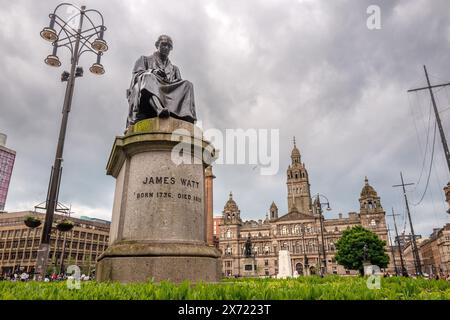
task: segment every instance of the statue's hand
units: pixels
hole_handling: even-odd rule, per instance
[[[160,76],[160,77],[165,79],[166,77],[166,75],[164,71],[160,69],[157,69],[153,72],[157,75]]]

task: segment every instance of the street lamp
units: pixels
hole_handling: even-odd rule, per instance
[[[98,56],[95,65],[100,65],[102,72],[98,68],[90,71],[96,74],[104,74],[104,69],[100,62],[100,58],[103,52],[109,49],[103,37],[105,29],[103,16],[99,11],[92,9],[86,10],[85,5],[80,8],[68,3],[62,3],[55,8],[53,13],[49,15],[50,19],[50,25],[42,30],[40,34],[43,39],[52,43],[53,50],[51,55],[47,56],[45,63],[50,66],[57,67],[62,66],[57,53],[58,48],[64,47],[70,50],[71,56],[71,72],[64,71],[61,77],[61,81],[67,81],[66,89],[62,113],[63,113],[54,163],[51,173],[45,208],[46,212],[40,246],[38,252],[36,266],[37,280],[43,280],[45,276],[50,248],[50,237],[54,213],[57,208],[63,156],[64,143],[67,125],[74,90],[75,78],[83,76],[83,69],[77,65],[82,54],[86,52],[91,52]],[[56,13],[63,9],[70,10],[75,13],[66,20]],[[85,19],[88,21],[88,26],[83,29],[83,23]],[[78,23],[78,26],[73,26],[73,23]],[[94,23],[94,21],[100,21],[100,23]]]
[[[327,269],[327,263],[326,256],[324,239],[323,220],[324,219],[322,211],[322,205],[326,205],[327,206],[326,210],[329,211],[331,210],[328,198],[325,196],[321,194],[317,194],[314,203],[316,206],[317,212],[319,213],[320,227],[321,236],[322,248],[322,261],[321,276],[322,276],[326,273]],[[325,198],[326,202],[321,202],[320,197],[321,197]]]

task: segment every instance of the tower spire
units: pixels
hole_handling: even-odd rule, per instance
[[[310,187],[308,179],[308,174],[304,164],[301,161],[301,155],[299,150],[296,145],[296,138],[294,135],[293,140],[293,148],[291,154],[291,158],[292,162],[289,166],[287,172],[288,206],[289,212],[293,211],[297,211],[303,213],[309,214],[311,212],[311,208]]]

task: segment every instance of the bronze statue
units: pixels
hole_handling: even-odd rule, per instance
[[[249,235],[246,241],[244,249],[244,256],[247,257],[251,257],[252,255],[252,244],[250,235]]]
[[[364,244],[363,251],[363,262],[365,263],[369,262],[368,259],[368,249],[367,244]]]
[[[168,58],[169,54],[173,47],[172,39],[166,35],[160,35],[155,45],[158,50],[149,56],[141,56],[136,62],[132,74],[132,78],[130,87],[127,91],[127,96],[129,104],[129,112],[127,120],[127,127],[143,119],[158,117],[172,117],[193,123],[197,120],[196,116],[193,87],[192,83],[186,80],[182,80],[178,67],[172,64]]]

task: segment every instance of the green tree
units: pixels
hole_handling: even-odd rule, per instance
[[[356,226],[352,228],[344,231],[341,238],[336,243],[337,252],[335,258],[338,263],[347,269],[359,271],[361,275],[364,275],[364,268],[363,264],[364,256],[364,245],[367,245],[367,259],[372,265],[376,265],[381,268],[386,268],[389,262],[389,257],[385,251],[386,242],[382,240],[374,233],[360,226]]]

